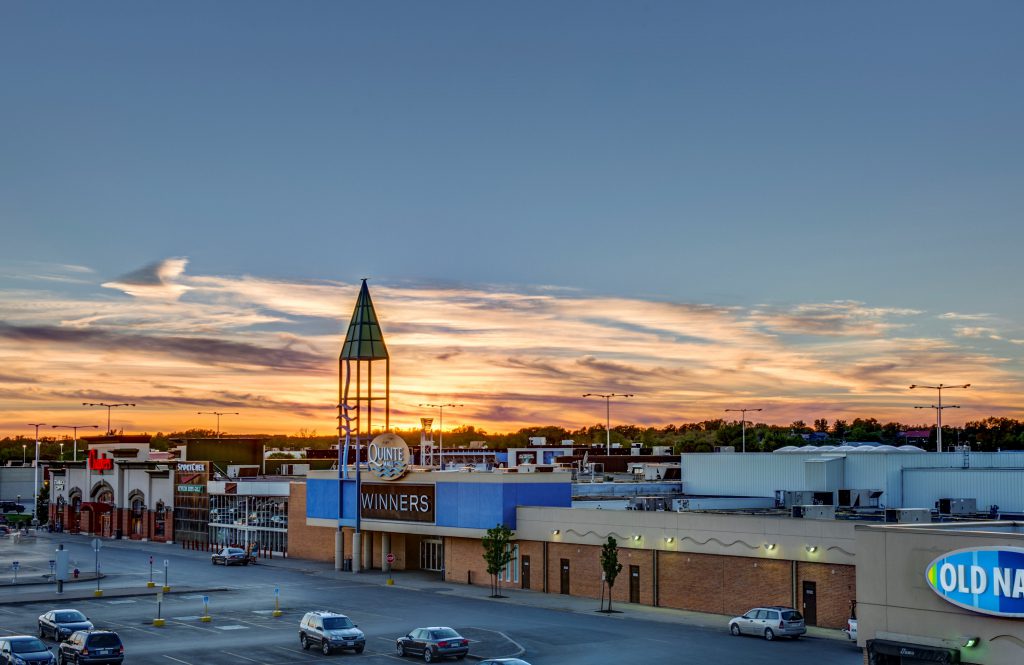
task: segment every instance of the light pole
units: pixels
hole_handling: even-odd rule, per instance
[[[942,406],[942,389],[965,389],[969,388],[971,384],[966,384],[946,385],[941,383],[935,386],[914,384],[909,387],[909,389],[923,388],[936,390],[938,394],[938,404],[928,407],[916,407],[919,408],[932,408],[936,409],[937,417],[937,452],[942,452],[942,410],[946,408],[961,408],[956,405],[952,405]]]
[[[216,433],[216,438],[221,438],[220,433],[220,417],[223,415],[241,415],[237,412],[223,412],[214,411],[210,412],[197,412],[197,415],[215,415],[217,424]]]
[[[108,409],[107,426],[107,434],[113,434],[113,433],[110,427],[110,413],[112,408],[127,406],[132,407],[137,405],[133,403],[84,403],[83,401],[82,405],[91,407],[95,406],[104,407]]]
[[[31,423],[27,425],[35,428],[35,462],[33,472],[34,495],[35,499],[33,502],[33,523],[38,525],[38,496],[39,492],[38,481],[39,457],[40,444],[39,437],[39,428],[46,423]]]
[[[610,401],[612,397],[618,397],[629,398],[634,397],[634,394],[615,394],[617,393],[602,394],[588,393],[581,396],[586,397],[599,397],[606,400],[606,455],[610,455]]]
[[[79,425],[75,426],[59,425],[52,425],[52,428],[63,428],[72,429],[74,433],[73,461],[77,461],[77,445],[78,435],[77,433],[78,429],[91,428],[98,429],[98,425]],[[62,442],[61,454],[63,457],[63,444]]]
[[[756,412],[764,411],[762,408],[744,408],[740,409],[725,409],[726,412],[741,412],[742,416],[742,452],[745,453],[745,431],[746,419],[745,415],[747,411]]]
[[[439,469],[444,470],[443,453],[443,412],[444,408],[456,408],[463,407],[463,404],[450,403],[442,404],[428,404],[419,404],[420,407],[435,408],[439,408],[439,430],[440,434],[439,439],[438,453],[439,459]]]
[[[27,444],[23,443],[22,445],[23,449],[23,466],[24,466],[27,460],[26,461],[27,449]]]

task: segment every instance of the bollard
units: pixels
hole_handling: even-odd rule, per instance
[[[200,618],[200,622],[211,622],[211,617],[209,616],[208,607],[209,597],[204,595],[202,599],[203,601],[204,609],[203,614]]]
[[[275,586],[274,592],[275,596],[275,608],[271,616],[277,617],[281,617],[282,613],[279,606],[279,602],[280,590],[279,586]]]

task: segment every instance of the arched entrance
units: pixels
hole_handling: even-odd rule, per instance
[[[131,539],[140,539],[148,537],[146,526],[148,515],[144,494],[139,490],[134,490],[129,494],[128,501],[128,509],[129,515],[128,534]]]
[[[94,533],[106,537],[112,537],[114,533],[113,518],[114,496],[113,488],[106,481],[102,481],[93,486],[91,493],[92,500],[87,507],[91,512],[89,533]]]
[[[82,508],[83,504],[82,497],[82,489],[75,487],[69,493],[69,500],[70,506],[68,524],[72,533],[80,533],[82,526]]]

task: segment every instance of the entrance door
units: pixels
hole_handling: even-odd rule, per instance
[[[570,561],[567,559],[560,559],[560,593],[566,595],[570,595]]]
[[[522,555],[521,560],[521,584],[523,589],[530,589],[530,559],[529,555]]]
[[[802,586],[802,607],[806,625],[816,625],[816,582],[803,581]]]
[[[422,539],[420,545],[420,569],[439,572],[443,569],[444,559],[444,552],[443,541],[440,539]]]
[[[631,565],[629,569],[629,603],[640,603],[640,575],[639,566],[635,565]]]

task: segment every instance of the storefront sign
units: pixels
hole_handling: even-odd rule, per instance
[[[367,454],[368,466],[371,472],[378,478],[382,480],[395,480],[405,475],[411,462],[410,449],[403,439],[392,433],[384,433],[373,439],[368,446]]]
[[[65,480],[61,479],[55,478],[53,482],[55,491],[60,492],[64,491],[65,487]]]
[[[371,519],[395,521],[435,522],[435,486],[424,484],[383,484],[363,483],[360,499],[361,515],[363,519]]]
[[[209,479],[208,470],[208,462],[182,462],[177,465],[175,476],[175,491],[177,495],[196,495],[205,494],[207,485]]]
[[[196,494],[200,494],[205,492],[205,486],[201,485],[177,485],[176,491],[181,494],[187,494],[191,493]]]
[[[1024,618],[1024,548],[1004,547],[983,547],[958,550],[943,555],[935,559],[926,569],[926,579],[928,584],[938,595],[951,604],[976,612],[997,616]]]
[[[105,471],[113,469],[113,459],[104,457],[99,457],[96,450],[89,450],[88,455],[88,468],[93,471]]]

